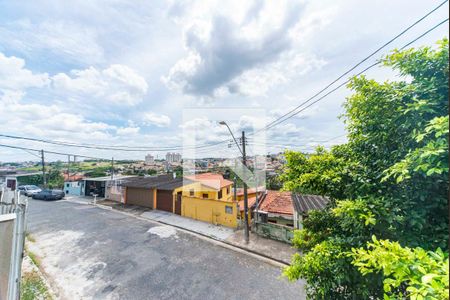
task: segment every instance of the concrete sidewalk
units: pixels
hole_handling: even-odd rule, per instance
[[[231,236],[224,241],[235,246],[258,254],[272,259],[276,260],[285,264],[290,264],[291,258],[293,254],[298,251],[290,245],[285,243],[265,238],[258,235],[256,233],[250,232],[250,239],[248,244],[245,243],[244,234],[244,230],[238,230]]]
[[[156,210],[151,210],[141,214],[141,218],[142,217],[155,221],[178,227],[201,234],[218,240],[223,241],[231,237],[234,233],[233,229],[221,226],[217,226],[212,224],[188,218],[168,212]]]

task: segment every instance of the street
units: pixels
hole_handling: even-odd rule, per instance
[[[279,268],[253,257],[220,246],[169,226],[164,226],[122,214],[115,211],[98,208],[90,205],[71,202],[65,200],[54,202],[30,200],[28,224],[28,231],[33,242],[28,242],[28,249],[39,257],[41,267],[49,278],[59,297],[65,299],[235,299],[305,299],[303,282],[290,283],[284,278],[280,278],[281,272]]]

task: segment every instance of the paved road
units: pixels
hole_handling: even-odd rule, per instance
[[[65,201],[49,202],[30,200],[29,219],[29,232],[35,241],[30,243],[29,249],[41,258],[41,265],[52,280],[52,284],[58,287],[59,297],[69,299],[304,299],[304,290],[302,282],[290,283],[280,276],[280,269],[248,255],[230,250],[167,226],[163,226],[143,220],[88,205]]]

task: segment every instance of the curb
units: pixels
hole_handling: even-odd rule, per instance
[[[226,248],[237,251],[238,248],[240,253],[246,253],[252,256],[263,260],[279,267],[289,266],[290,265],[286,262],[251,249],[246,248],[242,246],[231,243],[227,241],[223,240],[198,232],[179,226],[160,221],[147,218],[114,208],[113,207],[100,204],[86,203],[88,204],[102,209],[114,211],[139,219],[148,221],[164,225],[173,227],[196,236],[200,236],[209,241],[224,247],[226,244]]]
[[[231,243],[225,240],[218,239],[214,237],[182,227],[175,225],[163,222],[150,219],[147,220],[149,220],[157,222],[165,225],[170,226],[190,232],[218,242],[226,244],[230,246],[235,247],[247,252],[251,253],[255,255],[260,256],[265,258],[276,262],[285,266],[289,266],[289,264],[282,260],[277,259],[262,253],[246,248],[242,246]],[[147,219],[147,218],[142,217],[142,218]]]

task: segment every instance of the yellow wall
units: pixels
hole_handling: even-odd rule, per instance
[[[250,224],[252,220],[252,212],[250,208],[248,210],[248,218]],[[244,220],[244,211],[240,211],[239,214],[241,220]]]
[[[182,195],[187,197],[202,198],[203,200],[203,194],[208,194],[208,195],[207,199],[221,200],[228,201],[232,201],[231,185],[229,188],[227,194],[227,189],[226,187],[222,188],[222,198],[220,199],[218,197],[218,191],[214,189],[204,185],[199,182],[195,182],[197,183],[188,184],[174,190],[174,196],[178,193],[176,192],[182,191]],[[189,195],[191,190],[194,190],[194,194],[193,196]]]
[[[186,196],[182,196],[182,216],[191,218],[207,222],[214,224],[218,224],[229,227],[236,228],[237,226],[237,217],[238,213],[237,208],[237,203],[235,202],[216,200],[212,200],[199,198]],[[231,207],[231,213],[226,213],[226,207]]]
[[[256,191],[248,193],[248,198],[251,198],[256,196]],[[244,200],[244,196],[242,193],[241,195],[237,195],[237,201],[239,201]],[[260,196],[262,192],[260,191],[258,191],[258,193]]]

